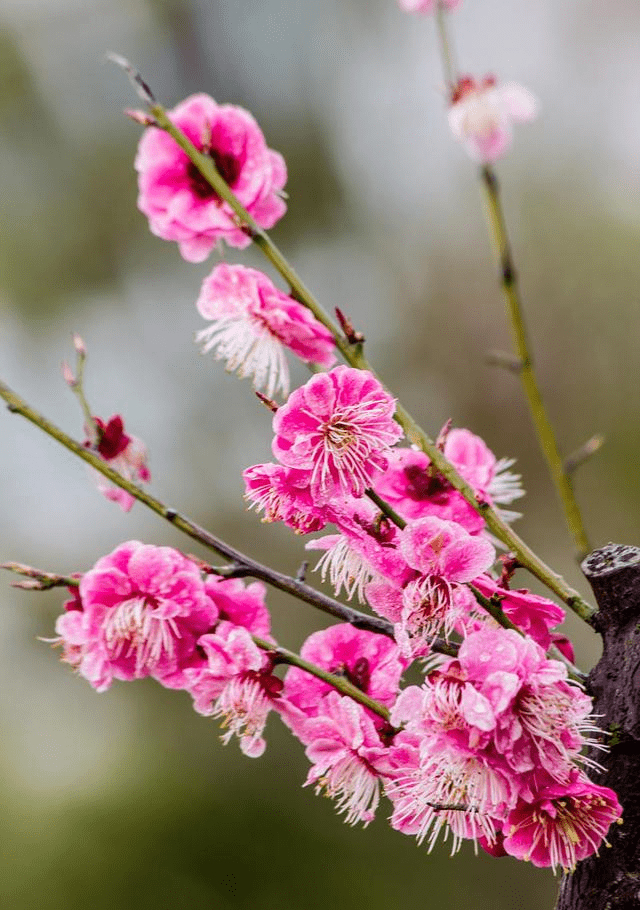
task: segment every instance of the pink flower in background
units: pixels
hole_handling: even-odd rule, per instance
[[[273,419],[274,438],[272,451],[279,462],[285,466],[306,472],[312,496],[321,504],[336,496],[362,496],[376,474],[387,467],[387,455],[392,445],[402,437],[403,431],[394,420],[395,401],[370,372],[339,365],[328,373],[316,374],[303,386],[292,393],[285,405],[279,408]]]
[[[445,478],[432,468],[430,460],[424,452],[413,448],[396,448],[390,453],[388,468],[380,478],[376,480],[376,490],[406,521],[433,515],[439,518],[456,522],[464,527],[469,533],[476,534],[484,529],[484,520],[477,512]]]
[[[455,138],[461,141],[472,158],[484,164],[490,164],[502,156],[512,143],[512,122],[531,122],[537,114],[537,100],[531,92],[517,83],[511,82],[500,85],[492,75],[479,80],[469,77],[462,77],[454,90],[448,115],[449,125]]]
[[[331,333],[302,305],[275,287],[268,277],[259,271],[239,265],[220,263],[204,281],[196,305],[203,318],[211,320],[213,325],[197,333],[196,341],[202,344],[203,353],[213,349],[217,359],[225,360],[227,371],[237,370],[240,377],[253,377],[254,386],[271,398],[279,388],[285,398],[289,392],[289,373],[284,351],[286,347],[305,363],[315,363],[328,368],[335,363],[335,344]]]
[[[404,517],[409,520],[432,515],[461,524],[469,533],[476,534],[484,529],[484,520],[453,486],[435,469],[427,455],[416,448],[396,448],[390,455],[388,468],[376,483],[376,491]],[[504,520],[511,521],[519,517],[519,513],[501,508],[524,495],[520,476],[508,470],[514,465],[514,459],[506,458],[498,459],[480,437],[463,428],[450,428],[446,424],[439,437],[444,455],[481,498],[496,506]]]
[[[531,801],[520,800],[509,815],[504,827],[503,849],[511,856],[530,862],[539,867],[550,867],[555,871],[559,866],[564,872],[572,871],[580,860],[598,851],[604,840],[611,824],[621,817],[622,809],[613,790],[595,785],[582,772],[576,772],[568,783],[552,783],[539,791]]]
[[[172,677],[192,660],[198,638],[217,620],[217,611],[206,595],[199,569],[179,552],[167,547],[146,546],[136,540],[122,544],[83,575],[79,588],[81,609],[75,607],[58,618],[56,630],[63,648],[63,659],[70,663],[100,692],[108,688],[114,678],[125,680],[153,676],[162,682],[165,676]]]
[[[465,428],[452,428],[445,433],[444,446],[444,455],[456,468],[462,476],[473,488],[478,495],[493,504],[507,505],[525,495],[521,483],[521,476],[510,471],[515,461],[513,458],[502,458],[498,460],[482,439]],[[499,509],[503,519],[510,521],[520,517],[519,513]]]
[[[148,127],[141,138],[135,162],[139,185],[138,207],[148,217],[150,229],[156,236],[177,242],[183,258],[191,262],[202,262],[221,239],[231,246],[244,249],[251,242],[228,204],[219,197],[187,156],[169,135],[159,128]],[[221,175],[242,204],[262,228],[271,228],[287,210],[281,194],[287,178],[286,165],[280,154],[268,148],[260,128],[250,113],[240,107],[218,104],[206,94],[197,94],[189,97],[168,113],[171,120],[199,150],[210,157]]]
[[[401,9],[407,12],[431,13],[436,11],[439,0],[397,0]],[[450,10],[457,8],[460,4],[462,0],[443,0],[443,6]]]
[[[97,452],[106,462],[126,479],[135,483],[149,482],[151,478],[147,463],[147,451],[145,446],[138,438],[125,434],[123,421],[121,415],[114,415],[106,423],[97,417],[93,418],[97,430],[98,438],[85,440],[84,446]],[[127,513],[135,502],[135,498],[126,491],[114,485],[98,471],[92,470],[99,492],[108,499],[118,504]]]

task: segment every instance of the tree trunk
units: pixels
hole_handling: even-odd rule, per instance
[[[592,625],[603,637],[603,655],[588,677],[587,690],[594,698],[594,714],[599,716],[596,722],[610,734],[608,754],[591,750],[590,755],[604,766],[604,772],[589,775],[598,784],[608,786],[616,792],[623,809],[623,825],[612,825],[608,837],[609,847],[603,846],[599,856],[592,856],[579,863],[575,871],[562,877],[556,910],[640,910],[640,548],[610,544],[590,554],[581,566],[593,589],[599,608]]]

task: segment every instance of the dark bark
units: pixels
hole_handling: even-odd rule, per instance
[[[602,846],[600,853],[581,862],[573,873],[562,877],[556,910],[640,910],[640,548],[610,544],[587,557],[581,566],[593,589],[599,608],[592,625],[603,637],[603,655],[588,677],[587,690],[594,698],[594,710],[600,726],[611,734],[608,753],[591,753],[606,769],[601,773],[588,775],[597,783],[614,789],[623,807],[623,825],[612,825],[608,837],[610,847]]]

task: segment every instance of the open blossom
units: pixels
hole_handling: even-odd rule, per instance
[[[365,630],[360,630],[347,623],[341,623],[311,634],[302,646],[301,657],[333,674],[346,679],[366,695],[390,708],[398,693],[401,675],[406,665],[393,641],[386,636]],[[329,693],[334,691],[330,684],[296,667],[290,667],[285,677],[283,694],[291,705],[300,711],[305,718],[317,716],[323,712],[324,701]],[[380,717],[371,715],[378,728],[384,723]],[[292,729],[296,732],[297,724],[291,723]]]
[[[509,815],[504,827],[503,850],[516,858],[532,862],[535,866],[572,871],[580,860],[598,852],[612,823],[621,817],[622,809],[612,789],[594,784],[582,772],[576,772],[567,784],[552,783],[540,790],[532,801],[520,800]]]
[[[397,547],[399,531],[367,498],[344,500],[336,506],[330,520],[336,525],[340,533],[327,535],[309,541],[304,548],[322,553],[315,570],[320,571],[323,582],[328,575],[337,597],[343,589],[350,600],[355,594],[364,603],[366,585],[379,577],[404,579],[412,574]]]
[[[431,13],[436,11],[439,0],[398,0],[399,5],[402,10],[409,12]],[[447,9],[452,10],[461,4],[461,0],[444,0],[443,4]]]
[[[475,160],[485,164],[490,164],[502,156],[512,144],[512,122],[528,122],[535,118],[537,111],[537,101],[531,92],[517,83],[510,82],[500,85],[492,75],[479,80],[466,76],[460,79],[454,91],[448,115],[449,125],[454,137],[463,143],[469,155]]]
[[[401,746],[402,761],[392,761],[397,749],[391,748],[391,763],[396,765],[385,784],[385,793],[395,805],[390,825],[401,833],[416,836],[419,844],[426,839],[430,852],[442,832],[444,841],[452,833],[452,854],[457,852],[463,839],[483,839],[492,845],[496,836],[496,820],[503,814],[511,799],[511,787],[505,775],[495,768],[482,756],[456,748],[453,744],[424,740],[412,750]]]
[[[324,700],[322,714],[306,721],[303,730],[296,732],[307,746],[306,755],[312,763],[305,785],[316,784],[316,793],[324,791],[327,796],[335,800],[338,811],[345,814],[348,825],[362,822],[366,825],[373,819],[380,799],[382,780],[388,769],[388,750],[383,744],[373,722],[361,705],[333,690]]]
[[[431,515],[461,524],[470,534],[477,534],[484,529],[484,521],[473,507],[433,466],[427,455],[415,447],[394,449],[390,455],[388,468],[376,482],[376,490],[403,518],[410,520]],[[509,471],[515,460],[508,458],[498,459],[480,437],[464,428],[450,428],[446,426],[441,433],[443,453],[461,475],[473,488],[476,495],[495,506],[507,522],[519,517],[519,513],[501,508],[524,495],[519,475]]]
[[[416,645],[436,635],[442,625],[447,636],[458,623],[464,628],[465,620],[475,607],[474,598],[464,585],[486,571],[495,559],[495,551],[492,544],[484,538],[468,534],[460,525],[434,517],[427,517],[408,523],[401,535],[400,549],[409,566],[421,574],[405,586],[402,596],[402,610],[396,621],[396,637],[404,653],[412,653]]]
[[[259,512],[263,512],[263,522],[282,521],[298,533],[309,533],[322,529],[327,522],[326,508],[318,507],[309,490],[308,477],[307,472],[288,469],[273,463],[250,466],[242,473],[245,484],[245,499]]]
[[[98,561],[94,567],[83,575],[79,588],[79,603],[58,618],[56,628],[64,658],[99,692],[108,688],[114,678],[128,680],[150,676],[160,680],[173,676],[193,658],[199,636],[206,632],[217,618],[217,610],[206,594],[199,570],[189,559],[171,548],[145,545],[137,541],[129,541]]]
[[[392,445],[404,434],[394,419],[395,401],[370,372],[339,365],[330,372],[315,375],[303,386],[292,393],[285,405],[279,408],[273,419],[274,438],[273,451],[280,464],[306,473],[312,496],[321,504],[336,496],[345,495],[362,496],[376,474],[387,467],[387,455]]]
[[[185,670],[186,687],[194,699],[194,709],[203,715],[221,718],[225,732],[221,739],[226,745],[234,734],[239,738],[242,752],[249,757],[258,757],[263,754],[266,744],[262,734],[275,699],[279,698],[282,682],[271,674],[272,666],[269,656],[257,646],[246,629],[223,620],[213,633],[201,636],[197,644],[206,657],[201,667]]]
[[[201,317],[212,321],[212,325],[197,334],[196,341],[202,344],[203,353],[213,349],[217,358],[225,360],[227,371],[237,370],[240,377],[253,377],[255,387],[270,397],[279,389],[286,398],[289,392],[289,373],[284,351],[288,349],[306,363],[316,363],[328,369],[335,361],[333,336],[308,309],[275,287],[268,277],[257,270],[239,265],[219,263],[204,281],[196,305]]]
[[[482,439],[465,428],[452,428],[445,433],[444,446],[444,455],[456,468],[461,475],[473,488],[477,495],[493,505],[507,505],[524,495],[520,476],[508,470],[514,465],[515,458],[502,458],[498,460]],[[498,509],[503,518],[508,521],[520,517],[519,513]]]
[[[105,422],[96,416],[93,419],[97,433],[97,440],[92,438],[85,440],[84,447],[93,449],[113,468],[127,479],[135,483],[149,482],[151,478],[147,463],[147,451],[145,445],[137,438],[126,433],[121,415],[114,415]],[[134,497],[126,491],[116,486],[97,471],[92,471],[99,491],[108,499],[118,504],[126,512],[130,510],[135,502]]]
[[[151,232],[164,239],[177,242],[183,258],[192,262],[202,262],[221,239],[238,248],[244,248],[251,242],[248,234],[243,230],[229,205],[220,198],[185,153],[167,133],[151,125],[145,131],[140,141],[135,162],[139,185],[138,207],[148,218]],[[206,94],[196,94],[187,98],[168,113],[170,120],[186,135],[196,148],[211,158],[218,171],[244,207],[262,228],[271,228],[287,210],[281,195],[287,177],[286,166],[280,154],[268,148],[260,128],[250,113],[240,107],[218,104]]]

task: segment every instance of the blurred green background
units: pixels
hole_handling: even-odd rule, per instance
[[[243,384],[197,353],[192,336],[202,325],[193,305],[202,280],[216,258],[200,266],[183,263],[175,246],[152,237],[135,206],[136,186],[132,163],[139,130],[120,111],[137,103],[123,74],[103,62],[106,49],[133,59],[167,106],[200,90],[249,108],[289,165],[290,210],[273,235],[328,309],[339,305],[367,335],[371,359],[413,412],[434,434],[447,418],[484,436],[498,456],[516,456],[528,491],[518,529],[545,559],[585,592],[514,376],[484,365],[484,352],[510,345],[473,166],[448,135],[432,20],[406,16],[386,0],[3,0],[0,20],[0,376],[77,437],[82,417],[60,374],[60,361],[72,358],[71,331],[80,332],[88,345],[87,391],[94,411],[105,417],[119,411],[150,448],[154,492],[239,546],[293,573],[303,557],[302,543],[282,528],[265,527],[243,508],[241,469],[269,457],[269,416]],[[0,906],[13,910],[244,908],[438,907],[442,910],[536,910],[553,906],[553,876],[507,859],[425,850],[390,830],[383,816],[366,831],[345,827],[329,803],[300,788],[307,769],[301,747],[273,722],[266,756],[254,762],[219,744],[216,725],[194,714],[187,697],[150,683],[118,684],[100,697],[70,672],[38,637],[51,637],[62,596],[16,593],[5,576],[0,582]],[[578,474],[577,490],[594,543],[638,543],[640,274],[640,9],[637,2],[467,0],[451,20],[462,70],[522,81],[542,99],[539,121],[517,130],[513,153],[498,167],[543,389],[566,454],[598,430],[607,436],[606,448]],[[96,493],[82,465],[22,420],[0,413],[0,561],[15,559],[55,571],[83,570],[129,537],[198,550],[138,505],[126,516]],[[281,642],[294,648],[323,620],[305,606],[273,595],[274,627]],[[597,640],[570,621],[584,667],[597,659]],[[254,253],[228,252],[227,259],[264,267]]]

